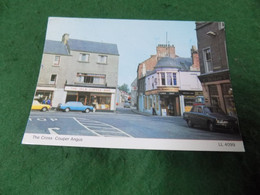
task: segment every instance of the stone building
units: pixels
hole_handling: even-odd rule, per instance
[[[79,101],[86,105],[95,105],[98,110],[115,110],[116,94],[116,89],[118,81],[118,72],[119,54],[116,44],[104,43],[81,40],[74,39],[70,39],[68,34],[64,34],[61,41],[46,40],[42,59],[42,63],[39,77],[36,91],[35,98],[40,100],[47,99],[51,99],[52,105],[53,107],[57,107],[59,103],[64,103],[68,101]]]
[[[219,107],[226,113],[230,115],[236,116],[236,112],[230,79],[229,69],[226,46],[225,27],[223,22],[196,22],[196,28],[198,43],[198,48],[201,76],[200,74],[199,78],[202,84],[203,90],[203,94],[205,98],[205,104]]]

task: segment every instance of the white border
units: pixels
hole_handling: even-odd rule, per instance
[[[36,145],[63,146],[76,147],[106,148],[129,149],[138,149],[161,150],[174,150],[197,151],[212,151],[235,152],[245,152],[244,148],[243,141],[216,140],[196,140],[174,139],[159,139],[137,138],[130,138],[102,137],[84,136],[64,135],[42,134],[37,134],[25,133],[21,144]]]

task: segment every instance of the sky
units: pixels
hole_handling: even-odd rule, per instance
[[[71,39],[77,39],[91,41],[117,44],[119,55],[118,84],[120,86],[125,83],[130,87],[132,82],[134,81],[137,75],[137,70],[138,64],[146,60],[152,55],[156,54],[156,47],[159,44],[166,44],[166,40],[170,44],[175,46],[176,54],[181,57],[190,57],[191,55],[190,50],[193,44],[197,47],[197,41],[195,27],[195,22],[187,21],[143,20],[110,19],[78,18],[49,17],[46,35],[46,39],[51,40],[61,41],[63,34],[68,33]]]

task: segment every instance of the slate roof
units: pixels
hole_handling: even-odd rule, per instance
[[[192,59],[190,58],[184,58],[180,57],[174,58],[168,57],[164,57],[160,59],[157,63],[155,67],[156,68],[176,68],[182,70],[189,70],[189,68],[192,64]]]
[[[74,39],[69,39],[68,42],[69,50],[96,53],[104,54],[119,55],[118,51],[117,46],[116,44],[104,43],[98,42],[86,41]],[[65,55],[69,55],[69,52],[66,45],[62,44],[64,43],[60,41],[46,40],[45,43],[44,49],[44,53],[55,54]]]
[[[68,51],[65,45],[60,41],[58,41],[46,40],[45,42],[44,49],[44,53],[53,54],[68,55],[69,55]]]
[[[78,51],[84,51],[94,53],[108,54],[115,55],[119,55],[118,51],[117,46],[116,44],[106,43],[98,42],[86,41],[74,39],[69,39],[68,43],[69,45],[71,50]]]

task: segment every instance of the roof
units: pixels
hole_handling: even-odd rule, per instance
[[[88,41],[73,39],[69,39],[68,41],[68,45],[70,50],[87,52],[104,54],[119,55],[118,51],[117,46],[116,44],[104,43]],[[69,52],[66,45],[62,42],[60,41],[46,40],[45,43],[44,49],[44,53],[56,54],[65,55],[69,55]]]
[[[155,69],[158,68],[176,68],[182,70],[189,70],[189,68],[192,64],[192,59],[190,58],[184,58],[180,57],[174,58],[168,57],[164,57],[160,59],[157,63],[155,67]]]
[[[74,39],[69,39],[68,42],[70,49],[76,51],[84,51],[94,53],[110,54],[113,55],[119,55],[118,51],[117,46],[116,44],[106,43],[97,42],[87,41],[80,40]]]
[[[65,55],[69,55],[68,51],[65,45],[60,41],[58,41],[46,40],[45,42],[44,49],[44,53],[55,54]]]

